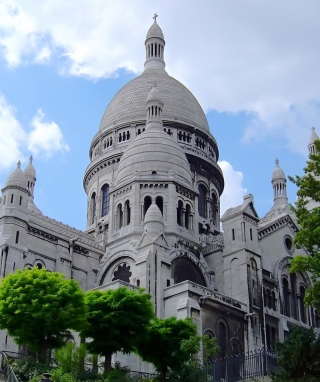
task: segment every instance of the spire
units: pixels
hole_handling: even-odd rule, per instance
[[[33,161],[33,159],[32,154],[29,159],[29,163],[26,168],[25,167],[24,174],[25,176],[27,181],[28,189],[30,192],[32,199],[34,196],[34,190],[36,179],[36,172],[34,167],[32,163]]]
[[[279,165],[279,160],[277,157],[275,161],[276,166],[273,172],[272,177],[272,184],[274,192],[274,207],[280,205],[289,203],[288,202],[288,201],[286,189],[286,181],[287,183],[286,177],[283,171]]]
[[[308,144],[308,148],[309,154],[315,154],[315,148],[314,144],[315,140],[319,140],[319,138],[316,132],[315,131],[315,127],[312,127],[311,129],[312,131],[310,139]]]
[[[145,69],[164,69],[165,65],[164,58],[164,50],[165,42],[163,33],[161,29],[156,20],[158,16],[156,13],[153,15],[154,22],[149,29],[145,39],[146,54]]]
[[[146,101],[147,117],[146,127],[147,129],[154,128],[163,128],[162,121],[163,102],[162,99],[161,94],[158,89],[156,85],[156,83],[154,83],[149,93]]]

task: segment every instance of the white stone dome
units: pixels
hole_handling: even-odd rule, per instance
[[[284,172],[280,166],[279,165],[279,161],[277,158],[276,162],[276,166],[273,172],[272,177],[272,181],[281,179],[286,181],[286,177]]]
[[[168,176],[169,172],[173,171],[175,175],[181,181],[191,186],[192,180],[190,167],[185,154],[182,149],[169,135],[159,128],[148,128],[145,132],[139,135],[133,140],[124,153],[120,161],[115,181],[116,186],[126,181],[135,174],[146,175],[158,174],[159,176],[164,175]]]
[[[209,126],[205,115],[200,105],[194,96],[185,86],[175,79],[167,74],[165,69],[147,69],[139,76],[127,83],[113,98],[106,109],[100,124],[100,131],[110,127],[124,123],[133,123],[146,120],[146,115],[145,106],[147,97],[154,82],[161,94],[164,105],[162,116],[164,122],[170,121],[174,122],[178,122],[209,132]]]
[[[160,27],[157,23],[158,22],[154,22],[149,29],[146,36],[146,40],[148,40],[150,38],[159,38],[163,40],[164,40],[164,36],[162,31]]]
[[[25,176],[28,177],[36,179],[36,172],[34,167],[31,161],[30,162],[27,166],[24,171]]]
[[[144,229],[147,231],[151,231],[153,230],[159,232],[159,231],[163,231],[163,227],[164,227],[162,214],[158,206],[154,203],[148,208],[148,209],[145,216],[144,223]]]
[[[27,182],[25,176],[20,167],[21,164],[20,161],[19,161],[16,169],[11,173],[7,179],[5,186],[6,187],[13,186],[20,187],[24,189],[27,189]]]

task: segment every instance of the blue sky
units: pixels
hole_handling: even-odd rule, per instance
[[[218,143],[226,184],[225,192],[222,198],[222,210],[240,204],[244,194],[251,192],[254,196],[256,208],[261,218],[272,206],[271,176],[277,156],[286,175],[301,174],[307,158],[307,146],[313,125],[320,132],[320,62],[319,26],[320,3],[316,0],[276,1],[236,0],[224,1],[204,0],[199,3],[193,0],[156,2],[152,0],[125,1],[85,0],[80,1],[44,0],[0,0],[0,187],[4,186],[7,177],[20,159],[26,167],[29,155],[33,155],[37,176],[35,203],[45,215],[81,229],[85,229],[86,215],[86,197],[82,183],[85,168],[89,163],[88,153],[91,140],[98,130],[104,110],[116,92],[127,82],[143,71],[144,55],[144,40],[155,10],[159,15],[158,21],[166,38],[165,60],[168,73],[184,83],[195,95],[206,112],[211,131]],[[288,181],[289,201],[294,202],[296,190]]]

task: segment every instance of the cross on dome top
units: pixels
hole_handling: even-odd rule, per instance
[[[154,17],[153,15],[154,23],[157,23],[156,19],[158,16],[158,15],[155,11]]]
[[[279,166],[279,159],[277,157],[275,161],[276,166]]]
[[[33,160],[32,154],[29,159],[29,163],[32,164]]]
[[[21,166],[21,162],[20,159],[17,163],[17,168],[19,168],[20,170]]]

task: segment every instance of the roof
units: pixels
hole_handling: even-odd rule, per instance
[[[142,74],[129,82],[117,93],[111,101],[106,109],[100,124],[100,131],[124,123],[132,123],[146,120],[146,100],[153,84],[156,84],[158,90],[160,91],[164,105],[162,116],[163,121],[167,121],[178,122],[209,132],[209,126],[203,110],[193,94],[181,83],[174,78],[168,75],[164,69],[146,69]]]

